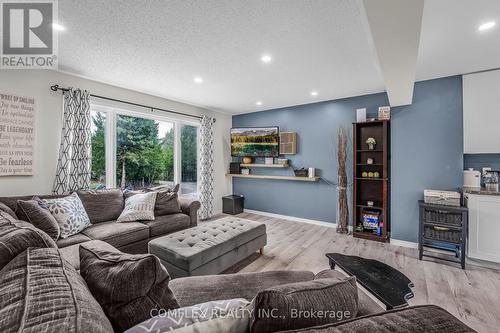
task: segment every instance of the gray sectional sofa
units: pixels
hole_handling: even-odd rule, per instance
[[[84,332],[109,333],[117,331],[95,296],[91,292],[85,279],[78,272],[80,244],[67,245],[61,248],[45,233],[26,222],[18,220],[4,211],[0,210],[0,332]],[[344,280],[344,275],[330,269],[315,275],[307,271],[277,271],[178,278],[171,281],[168,286],[172,292],[179,306],[184,307],[209,301],[239,298],[251,299],[265,289],[270,296],[281,285],[281,292],[288,296],[294,285],[317,280],[329,281]],[[358,289],[357,310],[357,317],[352,319],[322,326],[304,327],[293,332],[428,332],[475,332],[444,310],[435,306],[412,307],[395,311],[385,312],[364,293]],[[114,250],[108,243],[86,236],[86,243],[106,251]],[[128,293],[128,289],[120,291],[117,285],[109,284],[109,288],[119,293]],[[305,289],[304,300],[318,304],[318,300],[310,297]],[[138,259],[136,255],[126,260],[131,262]],[[260,332],[249,327],[245,332]],[[127,244],[118,242],[122,248],[129,248]],[[188,213],[190,205],[185,204],[184,209]],[[138,289],[147,287],[138,282]],[[76,251],[64,251],[69,248],[76,248]],[[106,280],[99,280],[101,284],[106,284]],[[271,332],[285,330],[277,328]],[[108,241],[112,238],[102,236]],[[150,309],[144,309],[148,315]],[[132,237],[125,237],[132,242]],[[191,209],[196,210],[196,204]]]
[[[55,242],[59,248],[70,248],[65,251],[78,251],[75,245],[93,240],[101,240],[126,253],[148,253],[148,242],[152,239],[181,230],[197,226],[197,213],[200,206],[199,201],[179,198],[181,212],[173,214],[155,216],[155,220],[121,223],[116,222],[124,208],[125,196],[121,189],[108,189],[97,191],[81,191],[77,192],[83,204],[92,225],[81,232],[75,235],[63,239],[59,239]],[[15,212],[18,200],[30,200],[35,195],[0,197],[0,201]],[[42,199],[60,197],[51,195],[41,195],[37,197]]]

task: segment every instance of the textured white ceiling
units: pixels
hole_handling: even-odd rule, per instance
[[[66,30],[60,34],[59,47],[60,70],[116,85],[228,113],[242,113],[384,91],[384,84],[365,19],[360,10],[360,1],[342,0],[292,0],[280,1],[258,0],[126,0],[60,0],[59,5],[59,17]],[[496,67],[500,67],[500,0],[426,0],[424,14],[417,71],[417,80],[457,74]],[[497,19],[497,26],[486,34],[478,34],[477,24],[490,19]],[[274,58],[271,64],[265,65],[260,62],[262,53],[270,53]],[[193,83],[194,76],[202,76],[205,82],[200,85]],[[313,89],[320,94],[314,98],[309,95]],[[262,107],[254,105],[258,100],[263,102]]]
[[[491,69],[500,67],[500,0],[426,0],[425,4],[417,69],[417,80],[421,80]],[[496,26],[491,30],[482,32],[478,31],[478,25],[488,21],[496,21]]]
[[[381,91],[385,88],[362,23],[357,1],[346,0],[294,0],[280,1],[258,0],[236,0],[120,1],[116,0],[96,1],[59,0],[59,18],[67,30],[59,35],[60,70],[216,110],[237,113],[268,109]],[[273,62],[265,66],[259,59],[264,52],[273,55]],[[202,85],[193,84],[193,77],[198,75],[205,79]],[[312,90],[319,91],[316,98],[309,96]],[[259,108],[255,104],[257,100],[264,102]]]

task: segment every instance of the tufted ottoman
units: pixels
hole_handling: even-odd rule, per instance
[[[267,242],[266,228],[265,224],[259,223],[244,219],[233,217],[226,217],[221,219],[201,224],[195,227],[170,234],[151,240],[148,244],[148,251],[159,258],[168,271],[172,278],[199,275],[218,274],[244,259],[260,249],[261,253]]]

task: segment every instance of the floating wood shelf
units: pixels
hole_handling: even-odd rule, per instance
[[[320,177],[309,178],[309,177],[284,176],[274,175],[257,175],[249,174],[251,175],[235,174],[227,174],[225,175],[231,177],[244,178],[265,179],[283,180],[292,181],[314,182],[318,182],[320,178]]]
[[[287,168],[290,166],[287,164],[261,164],[253,163],[249,164],[241,163],[240,166],[242,167],[253,168],[257,167],[258,168]]]

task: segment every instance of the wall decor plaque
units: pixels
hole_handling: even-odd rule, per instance
[[[34,98],[21,96],[14,94],[0,93],[0,176],[26,176],[34,174],[34,163],[35,117],[36,107]]]

